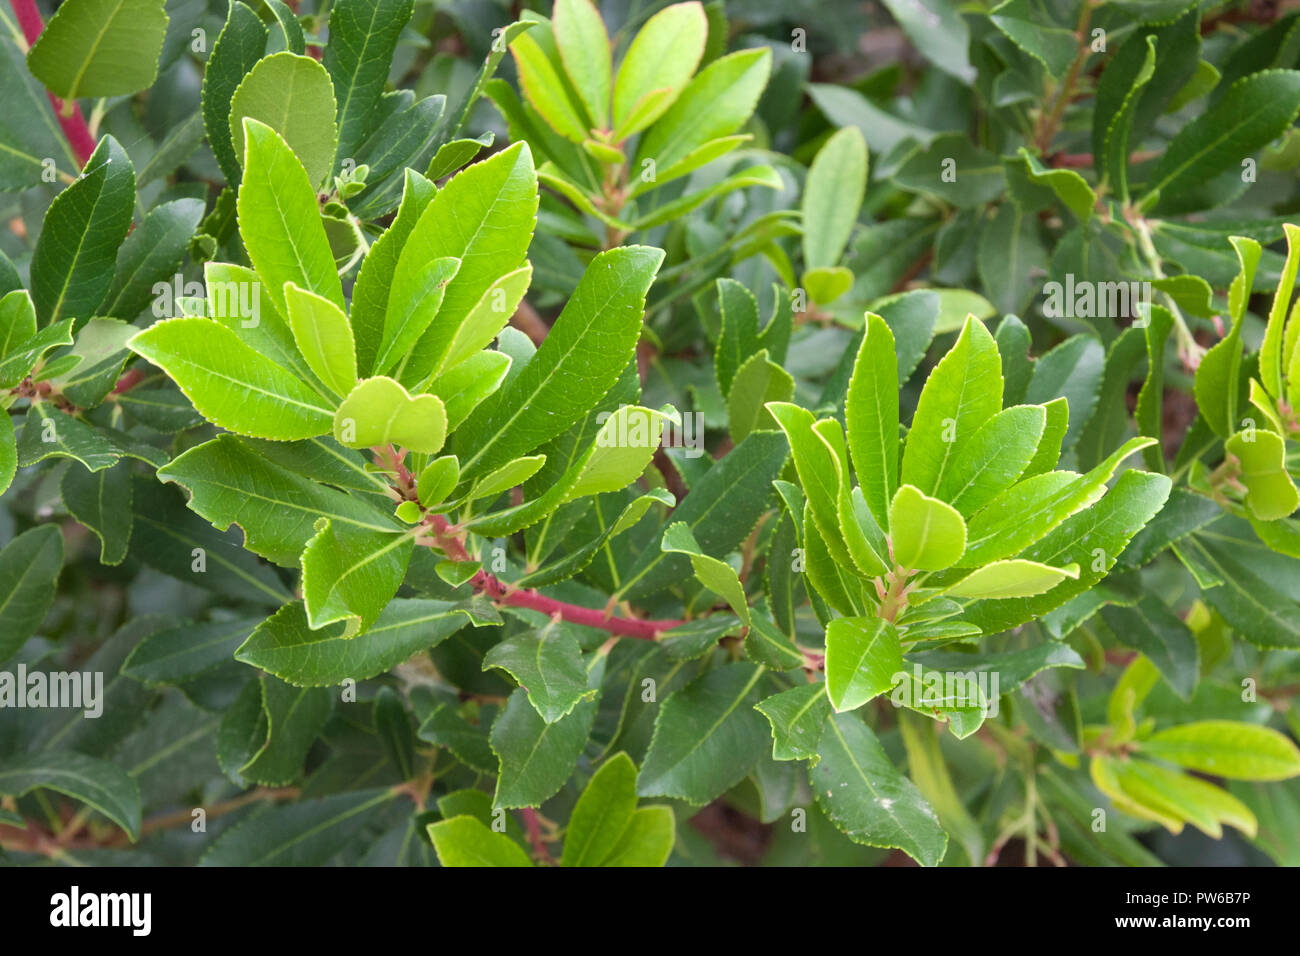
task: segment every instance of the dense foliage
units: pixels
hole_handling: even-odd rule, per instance
[[[1300,862],[1300,304],[1300,189],[1300,14],[1253,3],[1134,0],[633,3],[388,0],[15,0],[0,9],[0,407],[0,860],[74,863],[658,866],[727,863],[876,865],[900,853],[922,864]]]

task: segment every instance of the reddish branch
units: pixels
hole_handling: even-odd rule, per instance
[[[1094,156],[1090,153],[1069,153],[1059,152],[1049,158],[1048,165],[1055,168],[1091,168],[1094,164]],[[1128,158],[1128,164],[1132,165],[1147,161],[1162,155],[1157,151],[1140,151],[1132,153]]]
[[[537,861],[549,864],[553,863],[544,837],[541,831],[541,827],[537,811],[533,808],[522,808],[521,813],[530,843]]]
[[[49,97],[57,119],[80,165],[84,166],[95,150],[95,142],[78,106],[74,103],[67,104],[50,92]],[[10,0],[11,6],[29,47],[35,44],[45,25],[34,0]],[[66,116],[64,110],[70,106],[70,111]]]
[[[656,641],[662,632],[679,626],[686,622],[678,620],[646,620],[613,616],[602,610],[583,607],[543,595],[534,589],[514,589],[486,571],[480,570],[469,581],[475,592],[485,594],[496,603],[535,610],[550,615],[558,615],[562,620],[603,630],[616,636]],[[467,561],[471,559],[462,542],[453,534],[450,526],[442,515],[433,515],[431,523],[434,542],[454,561]]]

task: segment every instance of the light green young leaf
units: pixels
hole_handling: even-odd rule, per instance
[[[237,200],[240,233],[249,256],[280,316],[287,315],[283,288],[289,282],[328,299],[341,309],[345,308],[340,279],[320,215],[315,188],[300,162],[276,130],[251,117],[245,119],[244,175]]]
[[[202,318],[180,318],[161,321],[130,339],[127,347],[165,370],[204,416],[217,425],[239,434],[278,440],[302,439],[328,433],[333,414],[324,398],[289,371],[245,345],[231,329],[215,321]]]
[[[607,760],[593,775],[576,803],[567,826],[560,864],[567,867],[582,866],[599,866],[613,853],[633,820],[637,801],[636,785],[637,767],[626,753],[620,752]]]
[[[352,389],[333,415],[333,434],[338,443],[351,448],[366,448],[392,443],[409,450],[424,453],[435,453],[442,447],[447,432],[447,415],[442,401],[437,395],[425,394],[411,396],[398,382],[386,377],[376,377],[361,381]]]
[[[1237,432],[1225,442],[1225,452],[1236,457],[1239,463],[1239,478],[1247,489],[1244,502],[1256,519],[1263,521],[1271,521],[1287,517],[1300,507],[1300,492],[1286,469],[1286,447],[1283,437],[1275,432],[1254,429],[1250,432]]]
[[[618,69],[612,97],[614,133],[611,140],[620,142],[650,125],[669,108],[693,75],[703,54],[708,32],[707,18],[700,2],[674,3],[651,17],[633,39]]]
[[[1011,598],[1032,596],[1048,590],[1067,578],[1079,578],[1079,568],[1076,563],[1059,568],[1023,559],[1009,559],[994,562],[978,569],[950,587],[944,589],[941,594],[948,597],[981,599],[988,598]]]
[[[568,93],[569,85],[564,77],[564,68],[557,55],[553,58],[535,35],[541,32],[543,40],[550,39],[541,27],[516,37],[509,45],[519,76],[520,85],[528,101],[540,116],[556,131],[571,141],[580,143],[588,137],[588,127],[582,114],[582,107],[571,99]]]
[[[533,864],[524,850],[508,836],[494,831],[473,816],[462,815],[428,825],[428,834],[437,852],[440,864],[444,867],[529,867]]]
[[[895,560],[900,567],[912,570],[941,570],[957,563],[966,549],[967,529],[959,512],[944,502],[926,495],[910,484],[902,484],[891,501],[889,525]]]
[[[890,622],[878,617],[844,617],[832,620],[826,630],[825,686],[828,699],[837,712],[851,711],[892,688],[903,664],[898,634]]]
[[[924,494],[934,494],[959,450],[983,424],[1000,410],[1003,387],[1000,356],[994,339],[981,322],[972,317],[968,319],[956,343],[930,374],[920,396],[902,460],[901,483],[913,485]]]
[[[302,289],[291,283],[285,283],[284,293],[290,326],[299,350],[311,371],[338,396],[347,396],[357,384],[357,368],[352,329],[346,314],[330,300]]]
[[[863,495],[878,525],[887,532],[889,526],[889,507],[898,485],[899,442],[898,438],[899,406],[895,375],[895,342],[891,329],[879,315],[868,313],[865,320],[864,336],[855,361],[845,400],[845,413],[848,447]]]
[[[232,94],[229,117],[232,146],[236,156],[245,156],[245,119],[259,121],[275,132],[291,149],[303,166],[313,187],[321,187],[332,170],[338,139],[336,120],[337,109],[330,75],[318,61],[310,57],[285,51],[260,59]]]
[[[603,867],[662,867],[667,863],[675,844],[675,817],[671,808],[664,806],[649,806],[636,809],[617,844],[599,865]]]
[[[1026,468],[1035,457],[1045,430],[1047,412],[1044,406],[1020,405],[1005,409],[987,420],[961,447],[939,483],[935,496],[953,506],[964,516],[972,515],[1019,479]]]
[[[612,78],[610,42],[599,12],[590,0],[557,0],[553,12],[553,29],[555,41],[566,73],[584,104],[591,121],[597,129],[608,129]]]
[[[647,159],[653,160],[656,167],[668,169],[681,162],[696,149],[714,140],[734,133],[752,114],[770,74],[772,53],[766,46],[756,49],[736,51],[711,63],[689,82],[672,104],[659,118],[638,144],[636,163],[638,167]],[[681,48],[688,40],[680,36],[675,42],[675,48]]]
[[[1228,720],[1207,720],[1184,724],[1159,731],[1139,743],[1139,752],[1200,772],[1230,779],[1253,780],[1280,780],[1300,775],[1300,751],[1288,737],[1270,728]]]
[[[533,234],[539,200],[532,153],[522,141],[458,173],[435,196],[421,214],[401,250],[391,283],[393,292],[385,315],[404,316],[416,311],[422,291],[419,276],[433,260],[446,257],[459,258],[461,265],[448,285],[436,314],[396,377],[409,387],[441,371],[459,330],[490,289],[505,276],[521,268]],[[385,321],[395,328],[401,323]]]

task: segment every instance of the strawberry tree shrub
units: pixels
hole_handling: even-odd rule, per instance
[[[1211,3],[1005,3],[977,12],[939,3],[830,4],[802,15],[751,4],[673,3],[638,12],[573,0],[508,13],[486,0],[445,11],[409,0],[168,4],[14,1],[0,33],[0,86],[17,109],[0,123],[0,405],[0,852],[11,862],[249,865],[656,866],[728,863],[726,827],[742,829],[758,864],[1151,865],[1202,861],[1196,830],[1234,861],[1296,863],[1300,762],[1293,697],[1300,665],[1300,312],[1294,304],[1300,234],[1292,223],[1300,85],[1291,38],[1297,16]],[[855,55],[853,36],[885,26],[902,44],[881,63]]]

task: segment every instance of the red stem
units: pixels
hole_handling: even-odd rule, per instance
[[[486,594],[497,603],[536,610],[549,615],[559,615],[562,620],[603,630],[616,636],[656,641],[660,633],[686,623],[679,620],[648,620],[614,617],[601,610],[583,607],[548,597],[532,589],[513,589],[486,571],[480,570],[469,581],[476,592]],[[433,515],[432,522],[436,544],[454,561],[466,561],[471,559],[461,541],[449,533],[451,527],[442,515]]]
[[[542,862],[549,864],[553,862],[542,834],[537,812],[534,808],[522,808],[520,812],[524,822],[529,841],[536,857]]]
[[[140,383],[145,377],[145,372],[140,368],[134,368],[129,370],[118,379],[112,390],[112,395],[118,395],[130,390]]]
[[[80,165],[84,166],[94,151],[95,143],[79,107],[73,102],[70,116],[63,115],[64,101],[53,94],[47,92],[56,117]],[[45,25],[34,0],[10,0],[10,4],[29,47],[35,44]]]

